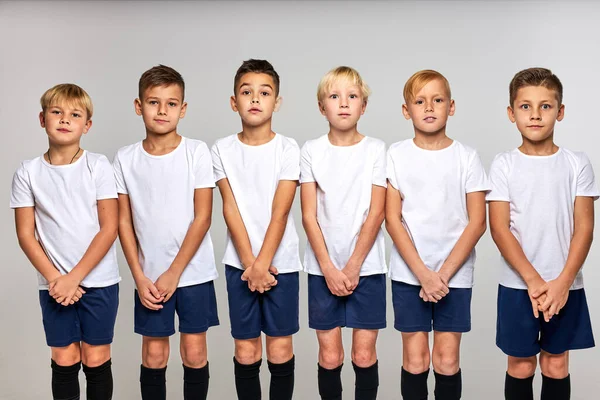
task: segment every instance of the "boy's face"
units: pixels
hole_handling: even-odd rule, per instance
[[[441,131],[446,126],[448,117],[453,115],[455,110],[454,101],[450,99],[445,85],[443,81],[439,79],[434,79],[428,83],[416,93],[413,100],[402,106],[402,112],[406,119],[412,119],[415,130],[421,133],[428,134],[434,134]]]
[[[142,117],[147,131],[154,134],[161,135],[175,132],[178,124],[179,120],[185,116],[187,105],[183,100],[183,95],[181,87],[175,84],[164,86],[156,86],[146,89],[142,99],[137,99],[134,101],[136,113]]]
[[[327,119],[331,127],[341,131],[346,131],[355,128],[360,117],[364,114],[367,104],[363,97],[362,92],[360,87],[346,80],[338,80],[332,84],[330,88],[323,94],[322,98],[319,102],[319,108],[321,112]]]
[[[231,95],[230,104],[233,111],[238,112],[245,126],[256,127],[263,125],[271,120],[273,112],[277,111],[280,105],[281,99],[276,95],[275,84],[272,77],[269,74],[249,72],[241,76],[234,96]]]
[[[533,142],[541,142],[553,136],[555,123],[562,120],[564,116],[564,105],[559,105],[557,100],[555,91],[546,88],[542,86],[528,86],[518,89],[513,105],[507,108],[508,115],[511,122],[516,123],[518,129],[524,137]]]
[[[51,143],[57,145],[67,145],[79,143],[81,136],[88,132],[92,124],[92,120],[87,118],[87,113],[84,108],[74,103],[62,102],[49,106],[45,111],[40,112],[39,117],[41,127],[45,129]]]

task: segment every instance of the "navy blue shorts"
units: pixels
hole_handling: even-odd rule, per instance
[[[167,302],[162,304],[163,308],[159,310],[150,310],[141,303],[136,289],[134,294],[135,298],[134,315],[135,313],[134,331],[141,335],[151,337],[166,337],[175,334],[174,317],[176,311],[179,319],[179,332],[191,334],[206,332],[209,327],[219,325],[216,299],[213,280],[200,284],[177,288],[173,295]]]
[[[539,319],[534,318],[531,302],[527,290],[509,288],[499,285],[498,291],[496,344],[505,354],[515,357],[529,357],[537,355],[541,350],[553,354],[560,354],[570,350],[590,348],[595,346],[589,312],[584,289],[570,290],[567,302],[558,315],[554,315],[547,324],[540,313]]]
[[[419,294],[422,286],[412,285],[402,282],[392,281],[392,295],[395,317],[395,329],[402,332],[431,332],[432,330],[440,332],[469,332],[471,328],[471,304],[472,288],[450,288],[448,294],[436,303],[423,301]]]
[[[118,283],[107,287],[95,288],[83,288],[86,292],[78,302],[68,306],[62,306],[50,295],[48,290],[39,290],[39,296],[47,345],[51,347],[64,347],[76,342],[84,342],[91,345],[104,345],[112,343],[119,301],[119,288]]]
[[[233,338],[242,340],[256,338],[263,332],[267,335],[273,337],[288,336],[299,332],[299,272],[283,273],[276,276],[277,284],[268,291],[261,294],[257,291],[253,292],[248,288],[248,282],[240,280],[244,271],[226,264],[226,278],[229,306],[229,313],[231,325],[231,334]]]
[[[338,327],[346,327],[360,329],[382,329],[386,327],[386,274],[378,274],[367,276],[361,276],[357,288],[348,296],[334,296],[329,289],[323,276],[308,274],[309,328],[320,330],[328,330]]]

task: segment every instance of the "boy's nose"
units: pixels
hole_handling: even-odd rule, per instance
[[[251,101],[252,104],[256,103],[257,104],[259,103],[259,99],[257,98],[253,98]]]
[[[60,121],[61,124],[70,124],[70,122],[66,117],[62,117]]]

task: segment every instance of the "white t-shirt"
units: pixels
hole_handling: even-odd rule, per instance
[[[317,220],[323,235],[331,261],[340,270],[344,268],[355,248],[361,228],[365,221],[369,212],[373,185],[386,187],[386,151],[384,141],[366,136],[357,144],[350,146],[333,146],[326,134],[316,139],[307,141],[301,150],[301,183],[317,182]],[[386,273],[384,231],[380,229],[373,245],[361,267],[360,276]],[[307,242],[304,263],[306,272],[316,275],[322,275],[322,271],[309,242]]]
[[[545,281],[556,279],[563,269],[567,259],[574,228],[574,203],[577,196],[592,197],[596,200],[600,194],[596,185],[591,163],[583,152],[574,152],[560,147],[555,154],[548,156],[529,156],[516,149],[498,154],[493,161],[490,170],[491,191],[486,196],[486,201],[504,201],[510,203],[510,229],[522,248],[527,258]],[[527,290],[527,286],[519,274],[503,259],[500,284],[506,287]],[[583,275],[580,269],[570,290],[583,288]]]
[[[404,225],[412,239],[420,258],[429,269],[438,272],[449,255],[469,222],[467,208],[466,193],[489,190],[486,173],[476,150],[454,140],[451,145],[444,149],[432,151],[419,148],[412,139],[395,143],[388,149],[387,170],[387,177],[392,186],[402,194],[402,216]],[[394,245],[391,253],[390,266],[390,279],[414,285],[421,285]],[[461,267],[450,280],[449,286],[455,288],[469,288],[473,286],[473,273],[476,256],[474,248]]]
[[[151,155],[144,150],[141,141],[119,149],[113,162],[118,192],[129,196],[135,233],[139,244],[139,260],[145,276],[154,282],[164,272],[168,269],[178,253],[189,228],[195,216],[194,203],[194,189],[207,188],[215,188],[210,153],[206,144],[202,141],[182,137],[180,143],[176,149],[166,155]],[[208,230],[201,245],[181,275],[178,288],[202,283],[216,279],[218,275],[216,268],[212,240]]]
[[[51,165],[42,156],[23,162],[14,174],[10,204],[10,208],[35,207],[35,233],[48,258],[63,275],[71,271],[81,259],[100,229],[97,206],[97,200],[112,199],[117,197],[114,177],[110,163],[104,155],[89,152],[84,150],[80,158],[72,164],[64,165]],[[81,282],[82,287],[106,287],[117,283],[121,280],[117,262],[116,246],[114,242],[106,255],[102,259]],[[38,289],[48,289],[48,283],[44,277],[38,273]]]
[[[299,148],[295,140],[278,134],[267,143],[256,146],[247,145],[240,141],[236,133],[216,141],[211,150],[214,168],[215,182],[227,177],[250,240],[254,256],[258,255],[263,243],[266,232],[271,219],[274,196],[280,180],[299,181]],[[271,263],[282,273],[300,271],[302,267],[299,256],[299,240],[291,211],[283,237]],[[243,268],[228,229],[223,263],[239,269]]]

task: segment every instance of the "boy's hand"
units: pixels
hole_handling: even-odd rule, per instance
[[[347,296],[352,294],[352,290],[347,289],[352,286],[351,282],[348,276],[342,271],[338,270],[335,266],[331,265],[329,268],[322,269],[324,277],[326,281],[328,287],[331,293],[336,296]]]
[[[437,273],[428,269],[421,277],[418,277],[422,287],[423,296],[421,296],[424,301],[428,301],[436,303],[444,297],[449,293],[448,285],[441,276]]]
[[[176,290],[180,279],[180,275],[175,272],[171,269],[167,269],[166,271],[162,273],[159,277],[154,283],[154,285],[158,291],[159,295],[163,298],[163,302],[167,302],[172,296]]]
[[[242,275],[241,279],[248,282],[248,287],[252,292],[259,291],[259,293],[263,293],[269,290],[278,283],[274,276],[270,273],[271,267],[267,269],[255,263],[253,265],[247,268]]]
[[[70,274],[62,275],[49,283],[49,293],[57,302],[64,306],[72,304],[71,302],[78,291],[83,291],[84,294],[86,292],[79,288],[79,280]]]
[[[136,286],[138,291],[138,295],[142,304],[147,308],[151,310],[158,310],[164,307],[160,304],[164,299],[164,297],[160,295],[159,291],[151,280],[144,276],[143,277],[135,280]]]
[[[531,294],[532,296],[537,298],[541,293],[545,293],[546,297],[545,301],[541,302],[540,310],[544,312],[545,321],[547,322],[564,307],[568,299],[569,291],[571,284],[565,278],[558,277],[558,278],[547,282]]]
[[[358,285],[360,279],[360,275],[361,265],[350,260],[345,267],[341,270],[347,277],[349,281],[350,285],[345,287],[351,292],[355,290]]]
[[[537,298],[538,306],[538,311],[543,313],[544,319],[544,320],[549,321],[551,317],[550,316],[548,311],[543,311],[541,306],[544,302],[545,301],[547,296],[546,293],[544,293]]]
[[[539,318],[539,311],[544,311],[540,308],[540,304],[538,298],[546,293],[547,289],[546,282],[539,276],[530,282],[527,282],[528,292],[529,297],[532,305],[533,313],[535,318]]]

